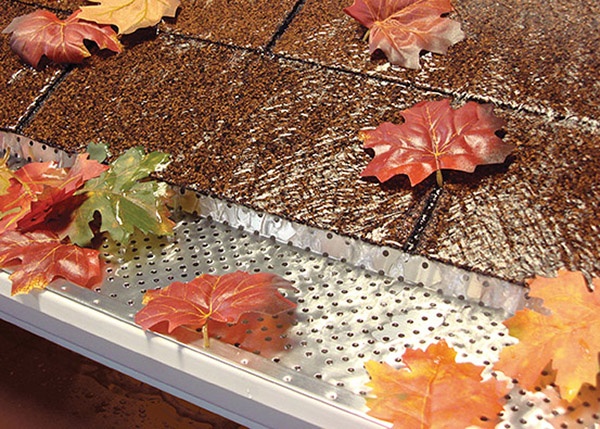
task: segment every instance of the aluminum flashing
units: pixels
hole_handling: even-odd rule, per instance
[[[490,366],[504,345],[513,343],[501,321],[517,309],[537,303],[525,300],[523,288],[394,250],[374,246],[183,190],[175,200],[177,224],[174,237],[134,236],[127,245],[105,239],[100,248],[106,260],[104,284],[92,291],[65,283],[56,283],[43,292],[12,298],[6,273],[0,277],[0,317],[78,352],[203,407],[251,427],[389,427],[387,423],[368,417],[365,405],[367,374],[362,365],[372,359],[397,365],[406,347],[423,347],[442,338],[458,350],[460,360]],[[240,269],[251,272],[270,271],[291,281],[297,290],[287,296],[298,304],[294,317],[256,317],[241,321],[249,325],[238,347],[212,338],[210,348],[204,350],[199,334],[191,333],[188,338],[172,338],[144,331],[133,323],[134,313],[141,308],[143,291],[166,286],[173,281],[188,281],[201,273],[222,274]],[[516,385],[508,399],[499,428],[530,428],[551,427],[546,419],[566,412],[553,407],[549,391],[526,392]],[[0,133],[0,154],[9,147],[13,162],[51,160],[69,166],[70,155],[15,134]],[[595,424],[599,419],[582,406],[580,428]],[[583,391],[598,403],[596,391]],[[227,328],[218,333],[227,338]]]

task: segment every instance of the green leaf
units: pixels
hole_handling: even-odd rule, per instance
[[[97,213],[101,217],[100,232],[106,232],[117,242],[125,243],[136,228],[145,234],[167,235],[172,234],[173,223],[168,217],[169,213],[165,203],[168,193],[167,184],[154,181],[139,181],[147,178],[153,172],[162,170],[168,164],[169,158],[167,154],[156,152],[145,154],[142,148],[136,147],[130,149],[115,160],[107,171],[97,178],[89,180],[79,194],[86,194],[86,199],[74,214],[73,222],[69,226],[67,233],[73,243],[83,246],[89,245],[95,234],[89,225],[95,218]]]
[[[100,163],[104,162],[109,155],[108,145],[104,143],[98,143],[90,142],[86,149],[89,154],[90,159],[94,160]]]

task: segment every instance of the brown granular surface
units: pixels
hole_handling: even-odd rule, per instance
[[[16,127],[20,120],[32,106],[48,84],[60,74],[62,68],[57,66],[50,66],[40,71],[28,67],[24,67],[19,58],[11,50],[8,42],[9,36],[3,34],[0,45],[0,98],[2,107],[0,109],[0,127],[11,128]],[[0,16],[0,29],[6,28],[15,17],[33,12],[36,8],[11,2],[2,5],[2,12]]]
[[[587,133],[568,123],[550,123],[530,115],[507,114],[509,135],[506,140],[518,144],[509,164],[501,167],[479,167],[474,175],[448,173],[444,191],[419,246],[419,252],[433,258],[472,268],[490,275],[502,277],[521,282],[535,274],[554,277],[558,268],[585,270],[598,276],[600,272],[600,224],[598,216],[600,209],[600,170],[597,163],[600,134]]]
[[[270,41],[293,8],[296,0],[281,0],[277,1],[265,0],[241,1],[219,0],[184,0],[177,15],[176,19],[166,19],[163,28],[171,32],[188,35],[217,42],[252,48],[258,48],[265,47]]]
[[[22,1],[20,2],[26,3],[37,8],[41,7],[44,8],[49,8],[54,10],[59,11],[71,12],[76,10],[80,7],[84,5],[90,5],[95,4],[84,0],[32,0]],[[19,0],[9,0],[9,2],[17,2],[21,0]]]
[[[361,147],[356,135],[360,128],[375,125],[384,120],[399,120],[398,111],[414,103],[416,98],[402,85],[383,85],[376,80],[294,62],[282,61],[252,52],[187,40],[178,42],[165,35],[107,59],[95,61],[92,66],[76,68],[52,94],[25,131],[27,135],[70,150],[82,150],[90,140],[110,142],[113,153],[119,153],[129,147],[142,144],[149,150],[161,150],[172,154],[174,161],[162,177],[169,182],[189,187],[297,221],[378,242],[388,242],[402,247],[410,233],[431,186],[431,181],[413,189],[403,177],[383,186],[358,177],[370,158]]]
[[[541,112],[597,118],[600,114],[598,71],[600,67],[600,26],[598,22],[600,3],[596,0],[530,0],[524,1],[468,0],[454,1],[455,12],[449,15],[461,23],[466,39],[451,47],[446,55],[433,55],[429,53],[422,56],[422,69],[418,71],[389,66],[386,59],[369,60],[368,43],[361,41],[366,29],[343,12],[343,8],[351,5],[353,0],[307,0],[304,6],[275,47],[275,52],[315,62],[404,81],[423,88],[436,89],[462,98],[469,96]]]

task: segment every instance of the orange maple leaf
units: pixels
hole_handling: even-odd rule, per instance
[[[483,367],[468,363],[459,363],[455,362],[456,352],[443,341],[429,346],[426,351],[409,349],[404,353],[403,360],[406,366],[397,370],[387,364],[369,361],[364,364],[372,380],[366,385],[372,389],[373,397],[367,398],[368,414],[374,417],[394,423],[394,429],[455,428],[463,428],[475,425],[483,428],[495,426],[498,413],[504,408],[501,400],[508,390],[506,384],[491,378],[482,382],[481,374]]]
[[[495,368],[516,379],[525,389],[532,390],[541,384],[540,374],[549,362],[556,373],[555,383],[559,388],[562,397],[569,401],[575,399],[583,383],[594,384],[599,370],[598,357],[600,350],[600,279],[592,279],[595,289],[592,293],[587,287],[584,276],[579,272],[560,270],[556,278],[536,277],[528,282],[531,296],[543,299],[544,307],[551,312],[548,316],[529,309],[520,310],[511,318],[503,322],[509,329],[510,335],[519,339],[519,343],[505,348],[501,353],[499,361],[495,364]]]

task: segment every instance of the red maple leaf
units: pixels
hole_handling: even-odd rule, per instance
[[[146,306],[136,314],[135,321],[145,329],[149,329],[162,322],[168,322],[168,333],[180,326],[184,326],[194,329],[203,328],[206,336],[207,320],[229,323],[237,323],[242,314],[253,312],[268,314],[276,314],[293,309],[296,305],[279,293],[278,289],[293,289],[290,283],[277,275],[266,273],[249,274],[241,270],[221,276],[204,274],[187,283],[174,282],[162,290],[148,291],[145,296]]]
[[[293,325],[296,319],[295,313],[290,310],[272,315],[267,315],[263,313],[253,312],[246,313],[241,316],[237,323],[231,323],[219,322],[209,319],[205,326],[212,337],[240,348],[267,358],[275,357],[285,350],[290,341],[288,337],[288,331]],[[152,327],[152,331],[170,336],[183,343],[196,343],[204,337],[203,333],[183,325],[170,331],[167,323],[158,323]]]
[[[450,0],[355,0],[352,6],[343,10],[369,29],[369,47],[371,55],[378,49],[383,52],[391,63],[405,67],[416,69],[420,68],[419,57],[421,51],[425,50],[435,53],[445,54],[448,47],[462,40],[464,36],[459,23],[440,16],[453,10]]]
[[[6,185],[4,191],[0,196],[0,233],[16,228],[18,220],[22,219],[30,210],[32,202],[36,200],[38,194],[42,192],[43,186],[38,184],[42,181],[49,183],[56,178],[56,175],[61,173],[61,171],[53,171],[51,162],[35,163],[27,164],[21,168],[16,173],[9,170],[5,170]]]
[[[265,357],[272,357],[282,352],[290,341],[286,333],[294,323],[296,319],[295,313],[291,312],[284,312],[271,315],[267,315],[259,313],[245,313],[238,323],[234,324],[224,323],[209,321],[209,330],[213,336],[223,342],[234,344],[240,348]]]
[[[476,427],[495,427],[498,413],[504,408],[501,400],[508,390],[506,384],[494,379],[482,380],[481,373],[484,368],[470,363],[459,363],[455,362],[456,352],[442,341],[428,347],[426,351],[407,349],[402,359],[406,366],[397,370],[387,364],[369,361],[364,364],[372,380],[366,385],[371,388],[372,396],[367,398],[368,414],[394,423],[393,429],[455,428]]]
[[[555,384],[559,387],[561,396],[569,402],[575,399],[583,383],[594,384],[600,368],[598,363],[600,348],[600,279],[593,279],[594,291],[589,291],[583,273],[560,270],[556,278],[536,277],[528,282],[531,297],[542,298],[544,307],[551,314],[544,314],[528,309],[521,310],[503,323],[509,328],[510,335],[519,339],[519,343],[509,346],[502,350],[499,361],[495,364],[495,368],[518,380],[520,385],[529,390],[539,386],[542,372],[551,361],[551,368],[556,372]]]
[[[88,180],[97,177],[110,167],[93,160],[88,159],[90,154],[84,153],[77,156],[74,163],[70,168],[66,169],[66,173],[63,177],[51,184],[47,183],[43,191],[31,205],[30,212],[17,223],[20,230],[29,230],[41,224],[46,222],[48,218],[54,218],[61,217],[60,213],[67,213],[66,219],[70,219],[69,215],[74,208],[74,204],[69,203],[76,191],[80,189]]]
[[[25,62],[37,68],[43,55],[56,63],[80,63],[87,57],[91,55],[85,45],[84,40],[94,41],[100,49],[108,49],[115,52],[122,52],[122,47],[114,30],[108,25],[102,25],[80,20],[77,16],[81,11],[77,10],[65,20],[61,20],[54,14],[45,10],[38,10],[29,14],[15,18],[3,31],[3,33],[12,33],[10,39],[10,46],[21,58]]]
[[[93,249],[84,249],[72,244],[65,244],[56,234],[46,231],[37,231],[29,233],[22,233],[15,231],[8,231],[0,235],[0,268],[8,268],[15,271],[8,277],[12,282],[12,294],[28,293],[35,288],[42,289],[57,278],[63,278],[77,285],[90,288],[98,284],[102,278],[100,267],[99,252]]]
[[[400,125],[384,122],[375,129],[364,129],[359,132],[359,137],[364,143],[364,148],[372,148],[376,156],[361,173],[361,177],[374,176],[383,182],[398,174],[408,174],[412,186],[418,184],[435,171],[438,171],[438,183],[441,187],[441,169],[448,169],[473,172],[477,165],[502,163],[515,146],[505,143],[494,133],[503,126],[504,121],[493,114],[493,106],[469,102],[457,110],[453,110],[448,99],[437,101],[423,101],[400,113],[406,121]]]
[[[8,188],[0,197],[0,233],[17,228],[24,230],[29,230],[45,221],[52,210],[70,207],[65,201],[71,197],[86,181],[99,175],[109,167],[88,158],[89,154],[79,154],[71,168],[60,168],[50,162],[35,162],[27,164],[10,175]]]

